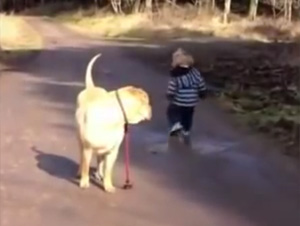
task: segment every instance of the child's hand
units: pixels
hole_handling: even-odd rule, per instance
[[[167,94],[166,97],[168,101],[172,101],[174,97],[174,95]]]
[[[199,91],[198,95],[200,99],[206,99],[207,94],[206,90],[204,91]]]

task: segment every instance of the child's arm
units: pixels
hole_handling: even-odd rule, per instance
[[[204,99],[206,98],[207,91],[205,83],[203,78],[202,77],[200,84],[199,82],[198,93],[199,98]]]
[[[166,95],[168,100],[172,100],[174,98],[177,88],[177,84],[175,79],[173,78],[172,80],[171,78],[168,84],[167,91]]]
[[[199,98],[204,99],[206,98],[207,90],[205,81],[201,75],[201,74],[198,70],[199,79],[198,90],[198,94]]]

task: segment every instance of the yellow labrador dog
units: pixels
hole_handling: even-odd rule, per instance
[[[78,173],[80,177],[80,187],[85,188],[89,187],[89,169],[93,153],[97,154],[97,172],[102,178],[104,190],[111,193],[115,191],[112,181],[112,175],[113,169],[124,135],[124,126],[126,122],[129,124],[136,124],[142,121],[151,119],[152,115],[152,109],[150,103],[148,94],[143,90],[132,86],[128,86],[109,92],[102,88],[95,86],[92,77],[92,68],[94,63],[102,54],[98,54],[91,59],[87,67],[85,82],[86,87],[77,95],[77,106],[75,115],[78,131],[78,137],[80,145],[80,164]]]

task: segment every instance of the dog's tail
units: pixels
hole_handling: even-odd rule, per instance
[[[97,59],[98,58],[101,56],[101,52],[100,54],[95,55],[89,62],[87,67],[85,81],[86,88],[91,88],[95,86],[92,78],[92,69],[93,65]]]

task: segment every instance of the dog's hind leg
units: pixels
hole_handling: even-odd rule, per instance
[[[105,156],[104,163],[104,167],[103,174],[104,172],[103,182],[103,186],[105,191],[109,193],[113,193],[116,190],[114,186],[113,187],[112,178],[113,168],[115,164],[116,159],[118,154],[119,145],[116,145],[116,146],[110,153]]]
[[[93,150],[89,148],[85,148],[83,151],[82,156],[82,164],[80,168],[81,168],[81,172],[80,185],[81,188],[88,188],[90,184],[89,179],[89,173],[90,163],[92,158]]]
[[[104,158],[103,154],[97,154],[97,168],[95,173],[95,177],[100,181],[104,180],[103,179],[104,173],[103,175],[104,165]]]

